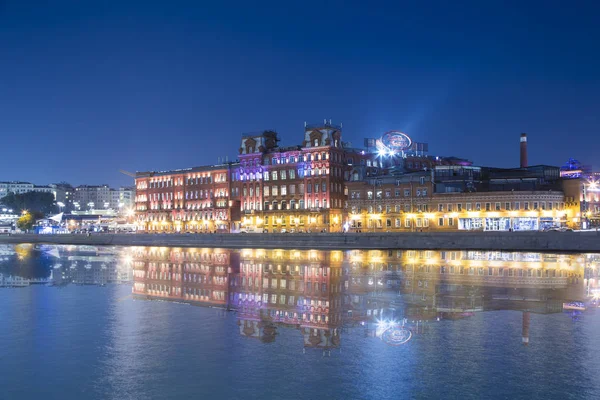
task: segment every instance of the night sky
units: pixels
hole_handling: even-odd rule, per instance
[[[562,165],[570,156],[599,168],[600,130],[600,9],[596,2],[560,2],[513,2],[380,2],[322,1],[316,2],[136,1],[42,1],[0,0],[0,180],[27,180],[40,185],[64,180],[74,184],[131,184],[132,180],[117,170],[163,170],[215,163],[218,156],[236,157],[241,133],[276,128],[286,146],[303,141],[303,123],[328,119],[344,125],[343,138],[360,147],[364,137],[377,137],[389,130],[403,130],[415,140],[429,143],[430,154],[467,157],[479,165],[518,167],[519,133],[528,132],[530,164]]]

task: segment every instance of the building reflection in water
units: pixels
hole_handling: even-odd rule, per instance
[[[237,312],[240,335],[266,342],[274,342],[279,328],[293,328],[300,332],[305,347],[326,350],[339,347],[342,331],[354,327],[363,329],[366,335],[382,337],[382,327],[395,329],[386,337],[407,338],[402,332],[409,329],[412,334],[426,333],[429,321],[466,318],[479,311],[496,310],[517,310],[523,312],[523,342],[528,344],[530,313],[554,313],[563,311],[563,304],[588,300],[597,294],[597,267],[600,255],[592,254],[568,255],[558,254],[475,251],[387,251],[244,250],[142,247],[132,249],[133,292],[138,298],[163,299],[224,308]]]
[[[59,286],[70,284],[87,285],[104,285],[112,283],[128,283],[132,281],[131,257],[128,248],[92,246],[53,245],[37,244],[20,244],[16,245],[0,245],[0,287],[25,287],[37,284],[45,284]]]

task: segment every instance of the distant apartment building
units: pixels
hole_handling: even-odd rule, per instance
[[[76,210],[106,210],[110,209],[117,210],[126,210],[133,208],[134,188],[130,187],[122,187],[118,189],[111,188],[107,185],[79,185],[74,190],[73,203]]]
[[[51,193],[54,197],[55,201],[60,201],[66,204],[68,198],[72,189],[71,185],[65,184],[35,185],[33,183],[20,181],[12,181],[10,182],[0,182],[0,199],[11,193],[18,194],[24,194],[30,192]]]
[[[9,193],[20,194],[26,193],[34,190],[34,184],[29,182],[13,181],[11,182],[0,182],[0,198],[2,198],[9,194]]]

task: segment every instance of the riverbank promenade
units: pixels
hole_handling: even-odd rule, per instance
[[[260,248],[345,250],[354,249],[425,249],[487,250],[518,251],[578,252],[600,252],[600,232],[481,232],[423,233],[419,232],[409,233],[354,233],[272,234],[110,234],[74,235],[47,235],[21,234],[0,236],[0,243],[34,243],[88,245],[156,246],[189,247]]]

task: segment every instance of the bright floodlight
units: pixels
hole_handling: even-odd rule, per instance
[[[378,151],[378,155],[381,157],[385,156],[386,155],[386,151],[383,149],[382,149]]]
[[[392,157],[396,154],[395,153],[394,150],[390,150],[389,152],[389,156]]]

